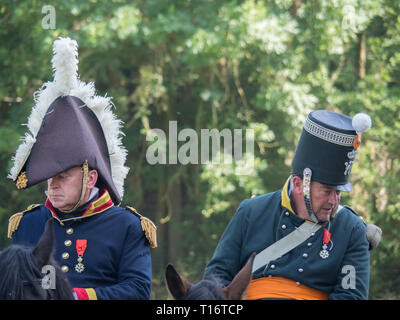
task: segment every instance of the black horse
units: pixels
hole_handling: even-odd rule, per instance
[[[169,290],[174,298],[177,300],[242,300],[246,295],[247,289],[250,283],[252,276],[252,266],[256,255],[254,252],[245,265],[234,278],[230,284],[225,288],[217,278],[209,279],[204,279],[195,284],[190,283],[186,278],[180,275],[171,264],[168,264],[165,274]]]
[[[46,223],[45,230],[36,247],[34,248],[18,245],[11,245],[0,252],[0,300],[18,300],[22,299],[31,300],[73,300],[72,288],[66,276],[61,270],[53,257],[54,251],[54,234],[53,219],[51,218]]]

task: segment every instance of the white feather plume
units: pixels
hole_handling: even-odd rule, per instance
[[[78,56],[78,45],[76,41],[69,38],[60,38],[54,41],[53,48],[53,54],[52,63],[54,75],[54,81],[57,87],[60,91],[61,95],[68,95],[70,90],[77,86]]]
[[[370,129],[372,124],[372,121],[369,115],[364,113],[359,113],[355,115],[352,120],[352,125],[354,129],[357,133],[361,133],[365,131]]]
[[[124,192],[124,181],[130,169],[124,165],[127,157],[127,151],[122,143],[122,139],[123,133],[121,132],[122,122],[118,120],[112,111],[113,104],[110,97],[103,97],[95,94],[95,87],[93,83],[86,83],[79,80],[78,73],[78,46],[76,41],[69,38],[59,38],[54,42],[52,63],[54,76],[53,82],[45,82],[38,91],[34,93],[34,100],[35,104],[29,117],[27,125],[29,131],[22,139],[22,143],[18,148],[15,155],[12,159],[14,164],[10,171],[8,178],[15,180],[22,169],[28,157],[35,142],[44,117],[49,107],[54,100],[60,96],[71,95],[81,99],[96,115],[102,127],[107,143],[110,158],[112,177],[116,188],[122,200]]]

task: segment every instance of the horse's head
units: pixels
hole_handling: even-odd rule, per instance
[[[49,219],[46,223],[44,232],[35,248],[32,248],[20,245],[11,245],[0,252],[0,299],[33,299],[37,300],[58,299],[73,299],[72,288],[66,276],[61,270],[53,258],[54,250],[54,234],[53,219]]]
[[[169,290],[174,298],[177,300],[239,300],[245,297],[248,287],[252,277],[252,267],[256,253],[253,253],[250,257],[245,266],[238,273],[227,287],[223,287],[217,278],[213,279],[206,279],[194,284],[190,283],[185,277],[179,274],[171,264],[168,264],[166,271],[166,279]]]

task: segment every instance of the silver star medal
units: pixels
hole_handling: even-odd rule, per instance
[[[329,257],[329,253],[327,249],[328,248],[327,244],[323,244],[322,249],[319,254],[322,259],[325,259]]]
[[[319,253],[319,254],[322,259],[327,259],[329,256],[329,252],[332,248],[333,247],[333,243],[331,239],[331,235],[329,231],[329,226],[328,229],[324,228],[324,232],[322,249]],[[328,244],[331,243],[331,246],[328,252],[327,248],[328,250]],[[329,225],[330,227],[330,224]]]
[[[75,265],[75,268],[76,272],[81,273],[83,272],[85,268],[83,264],[82,263],[83,260],[81,256],[79,256],[78,259],[78,264]]]

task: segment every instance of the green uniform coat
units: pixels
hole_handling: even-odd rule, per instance
[[[367,299],[369,287],[369,243],[366,237],[366,226],[359,216],[347,207],[343,207],[334,217],[330,224],[331,238],[333,245],[328,258],[322,259],[319,254],[322,249],[324,232],[324,228],[320,228],[316,233],[298,246],[278,259],[270,261],[267,268],[263,267],[253,272],[253,280],[261,277],[276,276],[287,278],[316,289],[329,293],[329,299]],[[291,232],[305,221],[292,212],[286,183],[285,187],[281,190],[271,193],[244,200],[240,205],[223,234],[211,259],[206,268],[204,277],[217,276],[227,286],[233,278],[244,265],[253,252],[258,253]]]

